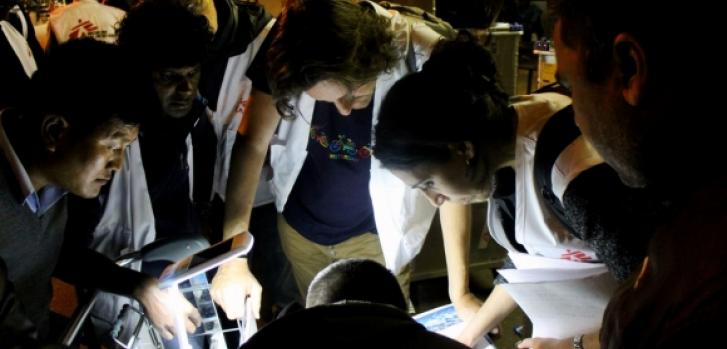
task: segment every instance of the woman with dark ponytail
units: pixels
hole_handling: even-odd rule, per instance
[[[618,281],[624,280],[643,258],[650,229],[643,193],[622,186],[617,176],[583,138],[575,125],[569,96],[553,92],[510,98],[497,84],[495,65],[490,53],[471,39],[463,36],[454,41],[440,42],[421,71],[403,78],[392,87],[382,104],[379,121],[375,129],[376,139],[374,154],[382,164],[408,185],[422,190],[435,206],[449,202],[469,204],[488,200],[488,228],[495,241],[507,249],[517,269],[519,256],[526,254],[546,259],[565,259],[575,263],[599,263]],[[459,316],[467,323],[458,340],[471,346],[515,309],[516,303],[499,284],[479,309],[463,309],[455,304]],[[462,238],[460,246],[447,246],[449,279],[461,279],[467,271],[467,239]],[[566,339],[535,339],[528,343],[534,347],[570,347],[583,341],[583,335],[591,328]],[[597,343],[597,333],[584,336],[587,343]],[[452,253],[463,256],[451,259]]]

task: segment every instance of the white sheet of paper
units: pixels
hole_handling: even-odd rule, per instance
[[[502,285],[509,293],[531,320],[533,324],[533,337],[561,339],[591,332],[600,328],[604,310],[612,294],[616,288],[616,282],[609,273],[583,279],[538,283],[514,283]]]
[[[534,269],[501,269],[497,272],[504,277],[509,283],[533,283],[550,282],[571,280],[587,278],[609,272],[604,265],[601,267],[583,269],[544,269],[540,268]]]
[[[510,252],[508,255],[517,269],[584,269],[601,268],[606,271],[604,263],[590,263],[576,262],[568,260],[551,258],[544,257],[515,252]]]

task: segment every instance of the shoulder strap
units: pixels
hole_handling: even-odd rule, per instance
[[[534,176],[535,182],[540,191],[542,197],[551,211],[561,223],[565,227],[576,237],[581,236],[574,231],[565,215],[565,211],[562,203],[554,193],[552,179],[551,175],[556,161],[561,153],[582,134],[577,127],[574,120],[574,114],[572,106],[568,106],[554,114],[546,123],[543,127],[538,137],[535,150],[534,163]]]
[[[17,57],[20,64],[27,77],[31,77],[33,73],[37,70],[37,65],[32,51],[26,39],[16,29],[13,25],[6,21],[2,20],[0,23],[0,35],[5,36],[6,40],[10,47]]]
[[[495,172],[494,186],[494,190],[488,202],[489,208],[493,212],[488,212],[489,227],[491,231],[492,236],[506,248],[510,251],[510,247],[515,250],[522,253],[527,253],[525,247],[517,241],[515,231],[516,200],[515,189],[515,173],[513,167],[506,167]],[[504,246],[505,242],[497,237],[504,237],[511,246]]]
[[[26,40],[28,39],[28,27],[27,22],[25,18],[22,13],[22,11],[19,6],[20,5],[15,5],[14,7],[10,9],[9,13],[13,14],[14,15],[18,18],[18,22],[20,25],[21,33]]]

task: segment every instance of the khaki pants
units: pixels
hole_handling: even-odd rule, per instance
[[[328,246],[315,243],[307,239],[288,224],[282,214],[278,214],[278,229],[283,250],[291,264],[294,277],[303,300],[306,298],[308,287],[317,273],[330,264],[340,259],[353,258],[363,258],[373,260],[385,266],[384,259],[379,240],[378,235],[371,233],[366,233],[349,239],[338,244]],[[411,268],[409,264],[396,277],[407,301],[409,300],[409,286],[411,274]]]

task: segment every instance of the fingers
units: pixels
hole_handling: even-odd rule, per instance
[[[219,282],[216,275],[215,277],[212,281],[209,291],[212,298],[214,302],[224,307],[222,304],[223,303],[222,296],[222,292],[225,288],[220,286],[220,280]]]
[[[191,306],[186,315],[184,323],[186,331],[191,334],[195,332],[197,328],[201,325],[201,317],[198,311]],[[160,333],[166,340],[170,340],[174,338],[177,334],[175,325],[172,318],[169,318],[167,323],[160,327],[157,327]]]
[[[187,332],[194,333],[196,329],[202,322],[201,316],[198,310],[177,290],[161,290],[155,288],[150,291],[150,296],[144,299],[148,300],[144,304],[145,312],[157,329],[161,336],[167,340],[171,340],[178,334],[175,325],[175,313],[185,317],[183,324]]]
[[[243,316],[244,312],[241,299],[245,297],[243,284],[244,282],[234,270],[230,272],[235,266],[233,264],[224,269],[220,269],[212,282],[210,293],[214,302],[218,304],[224,311],[228,319],[232,320]]]
[[[248,300],[252,309],[255,319],[260,319],[261,297],[262,291],[262,287],[256,283],[253,288],[250,294],[250,299]]]
[[[195,329],[201,325],[202,321],[202,320],[201,316],[198,310],[194,308],[192,308],[192,310],[188,315],[187,317],[190,322],[194,325]]]
[[[246,297],[244,293],[241,288],[235,287],[226,287],[223,291],[222,303],[219,303],[225,312],[228,319],[233,320],[241,318],[244,316],[245,302]]]
[[[198,326],[198,325],[194,323],[194,320],[190,317],[188,317],[185,322],[186,331],[191,334],[195,332]]]
[[[259,283],[250,272],[245,261],[231,261],[221,267],[212,282],[212,287],[210,293],[214,301],[222,307],[228,319],[232,320],[241,318],[245,316],[245,305],[246,301],[250,302],[254,316],[259,319],[261,303],[262,288]]]
[[[528,338],[526,339],[525,339],[516,343],[518,349],[519,348],[531,348],[537,345],[537,339],[532,338]]]
[[[165,340],[172,340],[174,337],[174,330],[173,326],[166,325],[158,329],[159,331],[162,336]]]

